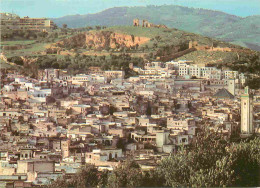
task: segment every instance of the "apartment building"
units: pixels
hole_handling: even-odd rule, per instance
[[[27,16],[28,17],[20,18],[18,15],[9,13],[0,13],[0,21],[1,19],[0,26],[1,30],[10,30],[8,29],[15,30],[28,30],[45,31],[49,31],[53,29],[54,27],[54,22],[46,18],[31,18]]]

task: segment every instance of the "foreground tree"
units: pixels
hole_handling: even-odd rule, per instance
[[[98,172],[97,168],[93,165],[91,165],[87,164],[77,172],[75,176],[71,179],[68,180],[63,177],[58,178],[56,181],[51,182],[51,184],[46,187],[50,188],[64,188],[69,187],[78,188],[97,187],[97,186],[99,182]]]
[[[125,187],[138,187],[142,185],[142,172],[140,167],[138,164],[131,160],[128,160],[124,163],[119,165],[112,173],[109,177],[108,180],[108,187],[114,188]]]
[[[77,185],[75,186],[81,188],[88,187],[96,187],[98,184],[98,172],[97,168],[93,165],[85,165],[85,167],[81,169],[78,173],[79,174],[75,177],[75,181],[74,185]]]
[[[163,175],[165,179],[165,185],[175,187],[215,187],[238,186],[259,186],[259,180],[260,154],[259,149],[260,139],[256,138],[248,142],[234,143],[232,144],[226,141],[223,137],[216,133],[205,130],[198,137],[190,149],[183,149],[173,156],[162,160],[158,168],[159,173]]]
[[[259,187],[260,185],[260,138],[258,137],[248,142],[244,141],[238,144],[233,144],[230,148],[229,153],[230,157],[233,162],[231,167],[234,172],[234,176],[235,180],[232,186],[249,187]]]

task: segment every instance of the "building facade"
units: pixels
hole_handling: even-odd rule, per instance
[[[54,27],[54,22],[46,18],[29,18],[28,16],[23,18],[21,18],[17,15],[8,13],[0,13],[0,21],[1,19],[0,26],[1,30],[28,30],[45,31],[49,31],[53,29]]]

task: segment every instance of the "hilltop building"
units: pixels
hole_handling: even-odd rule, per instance
[[[1,30],[29,30],[44,31],[48,31],[53,29],[54,27],[54,22],[46,18],[29,18],[28,16],[23,18],[21,18],[17,15],[8,13],[0,13],[0,26]]]
[[[133,22],[133,26],[138,27],[140,26],[140,20],[142,24],[142,27],[151,28],[151,27],[158,28],[167,28],[167,26],[165,25],[158,25],[151,23],[146,20],[144,20],[134,19]]]

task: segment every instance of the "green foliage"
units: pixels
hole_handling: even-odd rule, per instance
[[[116,146],[118,146],[116,147],[123,150],[121,151],[125,151],[126,140],[122,138],[119,138],[119,139]]]
[[[1,36],[1,40],[18,40],[16,39],[23,40],[28,40],[39,39],[47,36],[48,34],[49,33],[40,31],[24,30],[13,30],[9,29],[7,30],[2,30]]]
[[[8,58],[8,61],[14,63],[18,65],[23,65],[23,61],[21,57],[15,56],[16,57]]]
[[[241,54],[241,57],[237,60],[229,64],[227,64],[228,67],[234,70],[245,73],[252,74],[256,74],[260,75],[260,53],[256,53],[254,54],[249,55],[247,54]]]
[[[108,187],[114,188],[125,187],[137,187],[141,186],[142,182],[142,172],[138,164],[131,160],[127,160],[124,164],[119,165],[118,167],[114,169],[111,175],[109,176],[108,181]]]
[[[244,141],[239,144],[233,144],[230,149],[231,161],[233,161],[232,168],[234,171],[235,183],[231,186],[250,187],[259,187],[260,177],[260,150],[259,152],[260,141],[259,137],[248,142]]]
[[[161,161],[158,170],[161,174],[163,174],[166,181],[166,186],[179,187],[215,187],[238,186],[259,186],[259,180],[260,156],[259,147],[260,139],[257,138],[249,142],[242,142],[238,144],[236,143],[231,144],[216,133],[205,130],[199,135],[191,148],[181,150],[175,155]]]
[[[47,187],[50,188],[64,188],[69,187],[78,188],[97,187],[97,186],[99,183],[98,171],[96,167],[93,165],[88,164],[86,165],[80,169],[72,179],[68,179],[68,180],[63,177],[58,178],[57,180],[50,183]],[[103,182],[103,179],[100,183],[101,186]]]
[[[96,30],[101,30],[101,26],[95,26]]]
[[[255,77],[257,78],[248,78],[246,81],[245,85],[249,86],[250,89],[255,89],[256,90],[260,88],[260,77]]]
[[[98,172],[97,168],[93,165],[85,165],[85,167],[81,169],[78,173],[78,175],[74,178],[76,178],[74,182],[75,182],[77,188],[78,187],[82,188],[87,187],[94,187],[98,185]]]
[[[96,187],[106,187],[108,183],[108,181],[109,171],[107,170],[103,170],[105,171],[99,172],[98,186]]]
[[[54,181],[53,181],[48,185],[45,187],[50,188],[64,188],[68,187],[68,183],[67,182],[63,177],[59,177]]]

